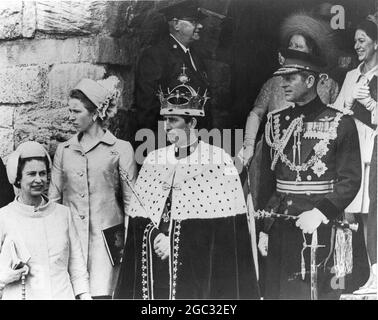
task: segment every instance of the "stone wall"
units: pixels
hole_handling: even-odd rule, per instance
[[[181,0],[142,1],[57,1],[1,0],[0,6],[0,156],[6,159],[10,152],[21,142],[28,140],[35,140],[44,144],[53,156],[57,143],[67,140],[75,132],[68,120],[67,99],[68,93],[81,78],[86,77],[97,79],[114,74],[120,78],[122,91],[121,106],[117,115],[110,125],[111,131],[122,139],[133,140],[136,111],[133,107],[134,93],[134,73],[137,56],[144,48],[157,42],[167,31],[167,26],[158,10],[163,7]],[[220,19],[209,17],[204,22],[206,32],[198,44],[207,57],[209,69],[209,76],[213,78],[212,99],[219,102],[219,111],[214,114],[222,116],[222,103],[226,103],[229,84],[229,73],[227,64],[214,60],[220,28]],[[207,8],[225,14],[230,0],[204,0],[200,3]]]
[[[67,98],[68,93],[81,78],[86,77],[98,79],[115,73],[121,80],[122,99],[121,110],[128,110],[132,104],[133,88],[133,67],[138,50],[133,36],[127,29],[135,1],[38,1],[2,0],[0,4],[0,143],[0,156],[5,158],[22,141],[35,140],[44,144],[53,155],[58,142],[68,139],[75,132],[68,121]]]

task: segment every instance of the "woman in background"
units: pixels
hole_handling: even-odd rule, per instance
[[[367,240],[367,248],[371,266],[370,277],[366,284],[354,293],[361,294],[376,293],[377,287],[377,266],[376,261],[377,251],[376,208],[377,190],[376,184],[377,174],[376,161],[377,95],[377,78],[378,74],[377,55],[378,46],[377,35],[377,14],[369,16],[357,26],[355,34],[355,48],[360,64],[357,68],[348,72],[339,95],[334,105],[336,108],[343,109],[351,113],[355,120],[359,135],[362,164],[362,181],[360,190],[356,197],[346,210],[346,212],[357,213],[367,212],[369,207],[369,212],[367,229],[368,233]],[[370,198],[370,209],[369,206],[369,196]]]
[[[106,123],[116,113],[119,92],[116,88],[118,81],[117,77],[112,76],[104,80],[96,81],[89,79],[82,79],[70,93],[68,103],[73,124],[78,132],[75,136],[59,145],[55,154],[49,193],[50,198],[66,205],[70,208],[73,214],[73,221],[77,228],[87,264],[90,278],[90,288],[92,296],[98,298],[111,298],[117,279],[119,271],[119,265],[113,265],[107,250],[102,231],[111,227],[123,226],[127,227],[127,213],[131,192],[128,182],[133,184],[136,176],[136,168],[133,149],[129,142],[118,139],[105,129]],[[120,176],[128,176],[129,182]]]
[[[327,63],[327,67],[332,66],[336,60],[336,48],[333,31],[330,27],[328,22],[316,18],[305,12],[293,14],[286,18],[283,22],[280,28],[280,38],[283,46],[292,49],[312,54],[316,56],[321,56]],[[263,86],[247,119],[245,133],[243,148],[239,154],[239,156],[245,165],[249,164],[254,153],[256,138],[260,124],[269,112],[288,106],[290,103],[286,101],[284,91],[281,85],[281,77],[271,77]],[[317,90],[319,96],[324,104],[333,103],[337,97],[339,89],[337,83],[332,79],[325,77],[318,84]]]

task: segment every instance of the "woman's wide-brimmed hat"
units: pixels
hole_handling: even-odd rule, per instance
[[[119,84],[119,79],[115,76],[111,76],[105,79],[96,81],[92,79],[83,79],[75,86],[73,90],[79,90],[96,106],[98,114],[101,120],[105,120],[112,117],[116,114],[117,110],[117,103],[120,93],[116,86]]]
[[[337,46],[335,36],[335,34],[328,21],[323,20],[303,11],[289,15],[287,18],[285,18],[280,28],[280,35],[281,45],[287,48],[290,38],[296,34],[300,34],[312,39],[320,52],[320,57],[326,62],[327,66],[331,66],[337,64]]]
[[[49,164],[50,169],[51,167],[51,159],[47,151],[40,143],[33,141],[26,141],[28,142],[21,143],[16,149],[8,158],[7,164],[6,166],[8,179],[11,184],[14,185],[16,181],[17,175],[18,164],[20,159],[28,158],[41,157],[47,157]]]

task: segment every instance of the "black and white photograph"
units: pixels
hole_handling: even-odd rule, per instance
[[[294,300],[377,300],[377,154],[378,0],[133,0],[127,1],[85,0],[1,0],[0,8],[0,300],[92,300],[115,300],[119,307],[134,308],[135,314],[168,317],[203,315],[236,316],[241,301]]]

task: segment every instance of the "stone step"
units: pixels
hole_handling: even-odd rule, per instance
[[[344,294],[340,296],[340,300],[377,300],[377,294],[370,294],[360,295],[348,294]]]

